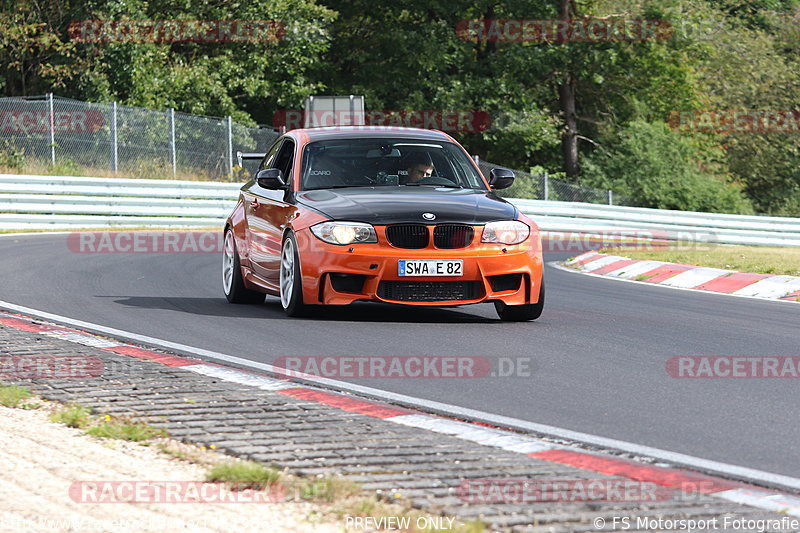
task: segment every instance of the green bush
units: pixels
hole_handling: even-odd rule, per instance
[[[722,167],[717,163],[718,149],[713,144],[713,139],[697,136],[689,136],[669,129],[665,123],[657,122],[633,121],[584,160],[581,185],[613,190],[618,193],[628,196],[638,205],[653,208],[732,213],[753,213],[752,205],[742,192],[741,187],[731,181],[730,176],[716,170]]]
[[[18,148],[8,140],[4,140],[0,148],[0,168],[17,169],[21,169],[25,163],[25,154],[24,149]]]
[[[12,386],[0,386],[0,405],[11,408],[15,408],[19,407],[22,401],[32,397],[30,392],[26,387]]]
[[[52,413],[50,417],[51,421],[61,423],[69,427],[76,428],[86,428],[91,422],[91,414],[90,410],[77,404],[70,404]]]
[[[64,161],[60,161],[53,165],[49,165],[47,169],[47,174],[53,176],[80,176],[84,175],[83,170],[72,160],[66,160]]]

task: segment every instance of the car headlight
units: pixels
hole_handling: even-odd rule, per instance
[[[370,224],[354,222],[329,221],[317,224],[310,228],[313,234],[322,241],[332,244],[341,245],[347,245],[357,243],[377,243],[377,236],[374,227]]]
[[[509,245],[518,244],[527,239],[530,234],[530,227],[519,221],[499,221],[495,222],[490,222],[485,225],[482,238],[482,242],[504,244]]]

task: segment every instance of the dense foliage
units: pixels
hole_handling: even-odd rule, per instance
[[[697,132],[668,126],[674,112],[693,110],[800,110],[800,0],[547,0],[474,0],[468,3],[457,0],[253,0],[192,2],[188,0],[4,0],[0,20],[0,90],[9,96],[51,93],[84,100],[105,101],[218,116],[231,114],[239,122],[271,124],[276,110],[299,108],[310,94],[363,94],[370,109],[477,110],[488,112],[493,120],[489,130],[456,135],[470,150],[486,159],[523,169],[535,166],[583,185],[607,187],[654,207],[800,215],[800,132]],[[72,20],[280,20],[284,26],[282,38],[273,42],[186,43],[88,43],[71,40],[68,28]],[[568,17],[617,17],[661,20],[672,30],[659,40],[602,42],[499,42],[463,39],[455,29],[465,19],[554,19]]]

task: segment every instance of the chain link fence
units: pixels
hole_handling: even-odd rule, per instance
[[[170,177],[198,179],[240,179],[251,174],[255,167],[252,163],[239,173],[235,152],[265,152],[279,134],[271,128],[251,128],[226,118],[207,117],[170,111],[158,111],[109,103],[91,103],[48,95],[37,97],[20,97],[0,98],[0,157],[0,167],[18,165],[29,171],[43,168],[66,174],[117,174],[141,177]],[[629,199],[608,191],[578,186],[540,174],[514,170],[518,178],[513,186],[501,192],[505,197],[626,205],[636,205]],[[491,169],[501,166],[481,160],[478,165],[487,177]]]
[[[612,191],[579,186],[554,178],[550,178],[546,172],[537,174],[519,170],[514,170],[517,178],[512,186],[497,193],[504,197],[575,202],[581,202],[599,204],[634,206],[638,205],[631,198],[617,194]],[[480,169],[487,177],[493,168],[509,168],[489,162],[480,160],[479,165]]]
[[[208,179],[233,178],[237,151],[264,151],[279,135],[270,128],[252,128],[233,122],[230,117],[220,118],[192,115],[172,111],[157,111],[111,103],[95,104],[48,95],[43,97],[0,98],[0,151],[22,155],[26,167],[54,167],[67,173],[83,169],[143,177],[176,177]]]

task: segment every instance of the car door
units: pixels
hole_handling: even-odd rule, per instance
[[[244,213],[244,236],[245,242],[241,252],[243,265],[252,271],[253,265],[252,256],[257,258],[262,254],[260,245],[253,237],[253,232],[251,226],[254,221],[255,214],[255,210],[259,203],[258,199],[261,193],[261,188],[256,185],[255,174],[241,191]],[[284,139],[280,137],[270,146],[256,171],[256,173],[265,168],[270,168]],[[255,220],[255,227],[258,228],[261,224]],[[254,245],[259,247],[254,249]]]
[[[251,266],[254,274],[270,285],[277,288],[279,284],[279,270],[282,236],[286,226],[293,216],[296,210],[295,206],[286,201],[291,194],[289,190],[273,190],[262,188],[255,181],[249,191],[251,199],[247,208],[248,232]],[[259,169],[278,168],[283,172],[284,178],[291,186],[295,152],[295,142],[289,137],[283,139],[273,154],[268,152]]]

